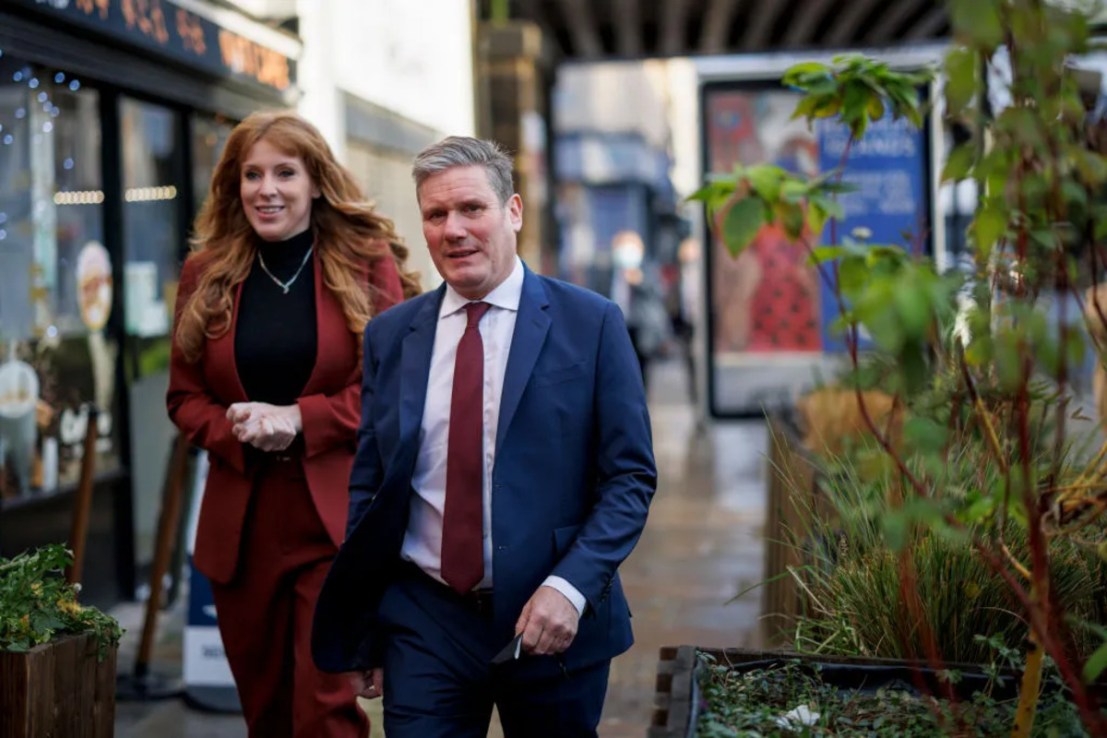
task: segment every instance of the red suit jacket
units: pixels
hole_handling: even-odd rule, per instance
[[[199,520],[193,560],[199,570],[215,582],[226,584],[233,578],[237,564],[240,542],[253,484],[253,469],[248,466],[244,446],[234,436],[225,412],[231,403],[248,401],[236,370],[234,343],[241,284],[236,289],[230,329],[219,338],[205,342],[200,360],[194,363],[186,362],[174,340],[172,349],[167,403],[170,418],[193,444],[208,451],[210,464]],[[325,286],[318,252],[313,255],[318,345],[315,367],[297,402],[302,414],[305,476],[318,514],[336,547],[344,539],[348,506],[348,486],[360,416],[361,362],[357,360],[360,337],[351,334],[339,301]],[[373,312],[374,316],[404,299],[394,259],[387,255],[369,264],[367,281],[375,288]],[[201,254],[187,259],[182,269],[176,307],[178,315],[197,285],[205,257]]]

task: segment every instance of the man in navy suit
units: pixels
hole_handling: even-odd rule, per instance
[[[452,136],[420,152],[413,167],[424,232],[432,260],[445,282],[439,289],[399,305],[372,319],[365,332],[361,424],[351,481],[348,533],[318,600],[313,629],[313,657],[324,671],[348,672],[364,697],[384,696],[384,729],[389,738],[484,737],[495,703],[507,737],[596,736],[612,658],[631,647],[630,612],[616,571],[640,537],[656,483],[650,426],[639,368],[621,312],[611,301],[577,287],[532,273],[515,254],[524,205],[512,186],[511,160],[494,142]]]

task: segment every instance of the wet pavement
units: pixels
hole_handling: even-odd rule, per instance
[[[767,482],[767,431],[762,422],[708,424],[706,429],[697,429],[696,415],[687,397],[682,363],[656,363],[652,368],[650,402],[660,480],[648,524],[638,546],[620,570],[632,611],[636,642],[630,651],[613,662],[607,700],[599,734],[604,738],[644,738],[651,720],[658,650],[663,646],[690,644],[718,647],[760,647],[759,621],[761,602],[758,590],[746,595],[739,602],[727,603],[736,593],[761,580],[764,555],[763,531]],[[116,738],[240,738],[247,734],[239,716],[214,714],[191,709],[177,698],[154,702],[121,702],[117,705]],[[179,676],[184,608],[183,600],[162,614],[151,671],[168,676]],[[113,611],[130,630],[119,650],[120,672],[131,671],[143,614],[142,605],[125,603]],[[368,706],[373,724],[372,738],[381,736],[378,701]],[[501,736],[494,719],[489,736]]]

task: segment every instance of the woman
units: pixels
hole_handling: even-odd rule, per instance
[[[271,112],[253,114],[233,130],[213,177],[210,193],[196,221],[193,251],[182,267],[167,401],[170,418],[194,444],[209,451],[210,468],[196,536],[194,563],[211,580],[221,633],[251,736],[366,736],[369,729],[345,678],[316,671],[310,656],[311,619],[318,591],[345,531],[348,481],[360,412],[360,337],[370,317],[418,291],[417,277],[401,270],[408,251],[399,244],[391,223],[366,204],[350,173],[337,163],[318,130],[293,113]]]

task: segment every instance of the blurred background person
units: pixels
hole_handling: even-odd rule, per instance
[[[182,268],[167,401],[170,418],[193,443],[209,452],[210,467],[197,530],[194,563],[211,580],[219,627],[251,737],[367,736],[369,727],[346,680],[317,671],[311,660],[309,638],[316,597],[346,527],[348,483],[360,410],[360,336],[370,318],[419,290],[416,276],[403,272],[407,249],[400,245],[391,221],[375,212],[315,127],[289,111],[249,115],[231,134],[213,176],[210,193],[196,221],[192,252]]]
[[[646,258],[644,245],[640,236],[635,231],[625,230],[615,234],[612,241],[612,255],[614,264],[611,293],[611,298],[622,310],[642,372],[643,382],[648,389],[648,367],[651,360],[659,354],[670,335],[670,319],[665,307],[659,272],[654,262]]]
[[[673,306],[670,310],[674,337],[679,345],[687,374],[688,399],[695,406],[698,402],[695,344],[696,327],[699,317],[703,275],[701,266],[702,251],[699,241],[691,236],[681,241],[677,251],[678,273],[671,300]]]

